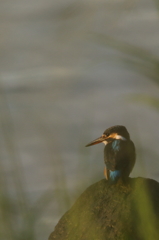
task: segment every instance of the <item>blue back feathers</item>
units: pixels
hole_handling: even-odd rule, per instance
[[[112,143],[112,147],[114,151],[119,151],[120,149],[120,141],[122,140],[114,140]]]
[[[110,169],[109,176],[111,180],[112,181],[116,181],[121,175],[121,171],[120,170],[116,170],[112,171]],[[112,147],[114,151],[115,152],[120,150],[120,144],[121,140],[114,140],[112,143]]]
[[[119,170],[111,171],[111,169],[109,172],[109,176],[112,181],[116,181],[121,175],[121,171]]]

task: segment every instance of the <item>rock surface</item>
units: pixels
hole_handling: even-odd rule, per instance
[[[155,240],[159,239],[159,183],[152,179],[138,178],[131,179],[131,177],[127,186],[125,186],[121,183],[111,185],[104,179],[90,186],[77,200],[70,210],[65,213],[56,226],[54,231],[50,234],[49,240],[115,240],[148,240],[152,239]]]

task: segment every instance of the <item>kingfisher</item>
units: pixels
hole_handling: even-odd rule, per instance
[[[115,125],[105,130],[101,137],[98,138],[86,145],[86,147],[101,143],[103,142],[105,144],[104,153],[104,161],[105,163],[104,174],[107,180],[113,183],[115,183],[120,179],[124,182],[126,182],[134,166],[136,159],[135,147],[133,142],[131,141],[130,136],[125,126],[119,125]]]

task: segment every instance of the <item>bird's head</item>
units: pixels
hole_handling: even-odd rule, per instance
[[[98,144],[102,142],[106,145],[107,143],[111,142],[116,139],[120,139],[124,141],[129,140],[130,138],[129,134],[127,130],[124,126],[118,125],[114,126],[113,126],[105,130],[101,137],[98,138],[86,145],[86,147],[93,145]]]

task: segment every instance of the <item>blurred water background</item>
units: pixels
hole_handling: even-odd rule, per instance
[[[1,54],[0,103],[0,152],[1,156],[0,167],[0,184],[1,188],[0,201],[1,218],[0,223],[0,239],[38,240],[47,239],[59,219],[71,206],[77,197],[90,185],[103,178],[103,145],[98,145],[91,148],[84,147],[88,142],[99,136],[107,128],[116,124],[121,124],[126,126],[137,149],[137,161],[131,176],[136,177],[140,176],[159,180],[159,132],[158,128],[159,122],[159,20],[158,1],[148,0],[93,0],[77,1],[69,0],[5,0],[1,0],[0,7],[0,16],[1,36],[0,40]]]

